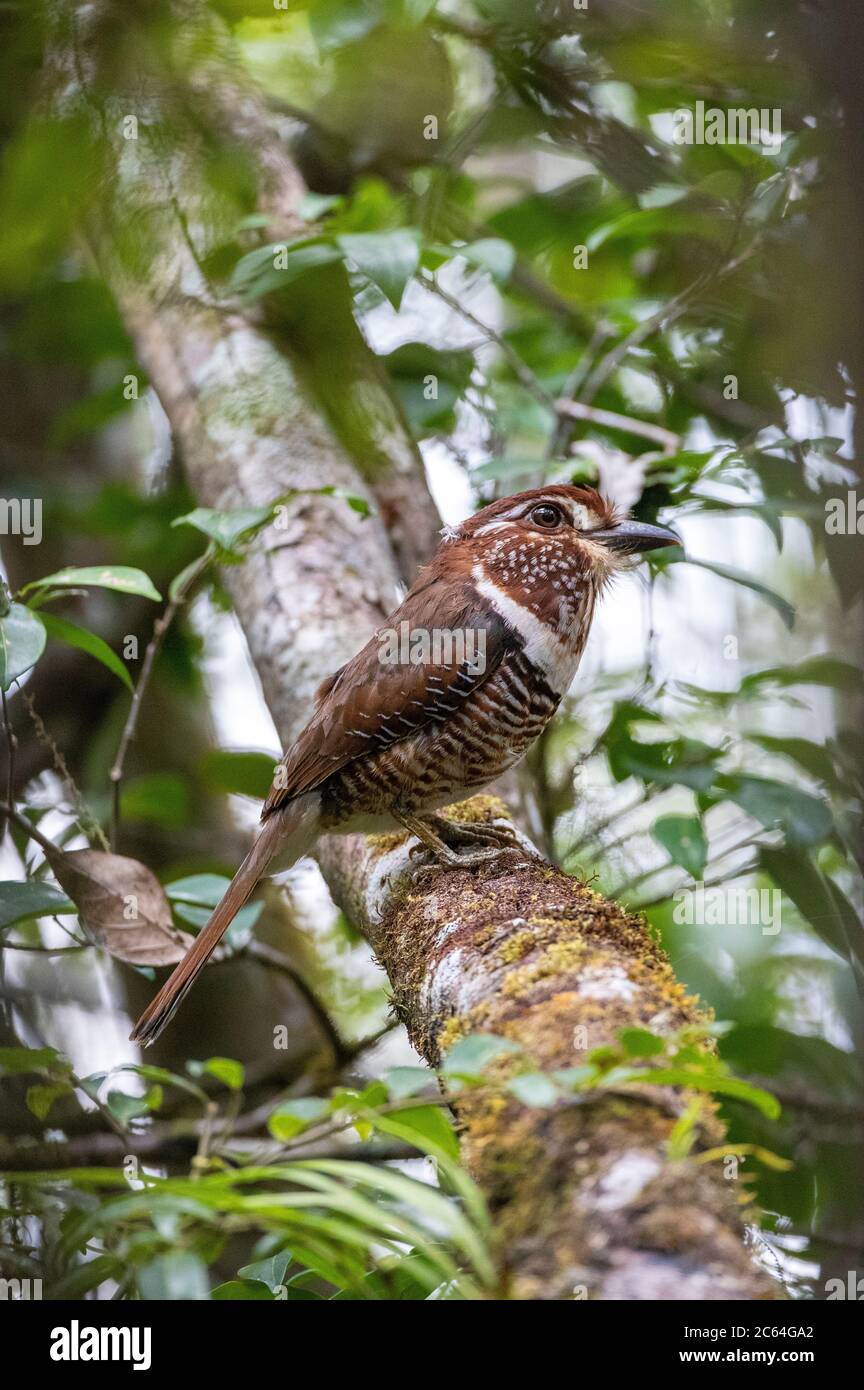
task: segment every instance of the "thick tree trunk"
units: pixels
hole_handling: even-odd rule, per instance
[[[358,837],[322,843],[319,859],[335,897],[365,931],[391,979],[396,1007],[420,1053],[434,1066],[449,1043],[471,1031],[504,1033],[521,1043],[541,1067],[575,1066],[574,1030],[584,1026],[590,1048],[611,1040],[626,1025],[670,1034],[698,1016],[643,923],[540,860],[513,860],[478,873],[435,870],[412,885],[406,880],[407,846],[399,836],[370,842]],[[118,136],[100,231],[100,257],[175,433],[198,502],[219,509],[265,504],[292,489],[332,487],[357,494],[367,487],[347,453],[361,454],[363,427],[378,461],[371,484],[380,496],[405,499],[405,478],[420,488],[415,450],[359,337],[351,339],[345,391],[362,379],[364,405],[345,428],[309,394],[321,377],[304,361],[301,385],[286,356],[235,307],[219,304],[201,269],[210,248],[195,154],[175,138],[169,182],[156,147],[125,151]],[[765,1298],[774,1290],[746,1252],[734,1193],[716,1164],[667,1160],[664,1146],[688,1095],[669,1090],[661,1094],[611,1095],[545,1110],[500,1098],[466,1100],[459,1108],[466,1160],[486,1192],[497,1222],[508,1296],[518,1298]],[[339,498],[300,496],[290,506],[286,526],[262,532],[244,564],[225,574],[279,733],[287,745],[308,717],[314,686],[356,650],[392,608],[399,567],[381,519],[363,520]],[[93,99],[77,85],[92,79],[99,92],[102,129],[111,130],[136,97],[107,94],[99,76],[99,52],[79,46],[76,63],[60,56],[64,102]],[[297,176],[267,142],[267,123],[248,92],[242,106],[243,126],[259,133],[269,208],[281,178],[287,217],[296,217]],[[134,274],[135,254],[117,254],[117,234],[137,214],[148,231],[146,254]],[[90,35],[99,5],[61,6]],[[420,532],[428,536],[430,511],[425,489],[416,498]],[[208,68],[207,90],[220,90],[223,115],[234,76],[220,84]],[[709,1118],[699,1142],[714,1145],[723,1131]],[[481,798],[472,813],[486,816],[501,808]],[[405,557],[405,517],[394,516]],[[303,344],[314,355],[318,338],[312,333]],[[198,10],[183,3],[184,23]]]

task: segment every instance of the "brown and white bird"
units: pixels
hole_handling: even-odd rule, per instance
[[[263,828],[209,921],[136,1025],[131,1038],[147,1046],[158,1036],[268,866],[289,867],[309,849],[320,834],[406,827],[445,864],[475,865],[501,854],[504,845],[494,827],[459,826],[434,814],[437,810],[491,783],[514,765],[544,729],[572,682],[587,639],[597,598],[613,575],[637,552],[679,543],[668,529],[620,518],[609,502],[591,488],[551,485],[492,502],[455,529],[447,529],[440,547],[382,631],[318,689],[313,717],[280,762],[262,813]],[[467,842],[474,846],[459,854],[451,845]]]

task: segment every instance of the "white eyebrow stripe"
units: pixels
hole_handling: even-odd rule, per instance
[[[480,536],[504,529],[523,517],[534,507],[546,503],[560,507],[566,513],[571,524],[580,531],[587,532],[601,528],[604,524],[604,519],[591,508],[572,499],[553,494],[547,496],[538,496],[527,509],[525,504],[521,503],[484,524],[476,530],[475,535]]]
[[[585,531],[589,531],[600,528],[603,524],[603,520],[594,510],[574,501],[568,501],[567,506],[570,511],[571,521],[576,528]]]
[[[505,528],[512,524],[512,519],[504,519],[500,517],[486,523],[475,531],[475,536],[483,535],[487,533]]]

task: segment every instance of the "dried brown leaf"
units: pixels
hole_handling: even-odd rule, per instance
[[[147,867],[134,859],[98,850],[63,851],[55,847],[46,857],[57,880],[78,908],[82,922],[96,943],[117,959],[138,966],[174,965],[182,959],[192,941],[191,937],[174,926],[168,901],[161,884]]]

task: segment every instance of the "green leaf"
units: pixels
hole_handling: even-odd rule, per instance
[[[643,722],[658,724],[662,722],[655,713],[629,701],[618,702],[603,738],[611,772],[616,781],[622,782],[631,776],[662,786],[685,785],[696,791],[709,788],[715,777],[714,763],[721,756],[722,750],[691,738],[679,737],[644,743],[633,736],[630,731],[632,724]]]
[[[460,1075],[480,1075],[490,1062],[508,1053],[515,1053],[521,1051],[520,1045],[507,1038],[492,1034],[475,1033],[456,1042],[447,1053],[441,1066],[441,1073],[445,1076]]]
[[[830,809],[825,802],[791,784],[743,774],[719,774],[705,800],[729,799],[768,829],[781,828],[787,844],[792,847],[804,847],[822,842],[830,835],[833,823]]]
[[[164,885],[166,894],[172,902],[187,903],[209,908],[215,907],[224,895],[231,881],[227,876],[215,874],[197,874],[178,879]]]
[[[57,1070],[61,1072],[68,1071],[68,1063],[52,1048],[10,1048],[2,1047],[0,1051],[0,1074],[9,1075],[17,1075],[33,1073],[51,1074]]]
[[[209,1098],[201,1088],[185,1077],[172,1072],[166,1069],[147,1064],[128,1063],[114,1069],[115,1072],[129,1071],[149,1081],[162,1085],[175,1087],[194,1097],[201,1105],[206,1107],[209,1103]]]
[[[695,879],[700,879],[706,864],[708,852],[708,843],[700,820],[698,816],[670,815],[658,819],[651,827],[652,837],[669,853],[671,862],[683,868]]]
[[[712,561],[700,560],[687,556],[685,562],[707,571],[754,592],[762,598],[777,612],[787,629],[791,630],[794,626],[795,618],[795,609],[791,603],[773,590],[745,572]]]
[[[426,1068],[411,1066],[401,1066],[388,1069],[383,1079],[391,1098],[396,1101],[416,1095],[428,1089],[435,1078],[433,1072]]]
[[[144,821],[170,827],[179,827],[189,824],[193,814],[192,790],[186,776],[168,772],[151,772],[129,779],[123,786],[121,792],[121,812],[124,819],[132,821]]]
[[[803,738],[787,737],[779,737],[755,733],[747,734],[748,740],[770,753],[785,757],[800,767],[812,777],[832,786],[836,786],[837,778],[833,759],[830,752],[826,746]]]
[[[516,255],[514,247],[503,238],[483,238],[467,245],[454,248],[456,254],[482,269],[488,271],[496,283],[505,284],[509,279],[515,263]]]
[[[341,253],[331,242],[321,237],[313,237],[286,243],[276,243],[256,249],[241,258],[234,267],[229,286],[230,290],[248,302],[285,289],[302,276],[320,267],[341,260]]]
[[[301,218],[308,223],[316,222],[328,213],[343,205],[345,201],[344,196],[337,194],[322,194],[308,191],[301,200],[298,211]],[[270,218],[265,218],[264,224],[268,223]]]
[[[853,957],[864,965],[864,933],[853,908],[832,882],[815,865],[809,855],[797,849],[762,847],[759,856],[760,865],[825,942],[844,959]]]
[[[222,794],[238,794],[260,799],[266,798],[273,781],[278,760],[276,755],[253,751],[219,750],[208,751],[201,763],[201,774],[209,790]]]
[[[399,1137],[409,1143],[417,1144],[422,1151],[427,1152],[429,1146],[453,1159],[459,1159],[459,1143],[451,1118],[439,1106],[419,1106],[406,1108],[387,1118],[386,1132]]]
[[[39,620],[44,626],[49,637],[55,638],[84,651],[102,664],[120,679],[130,691],[134,693],[134,686],[128,669],[108,644],[99,636],[56,615],[43,612],[39,614]]]
[[[215,1287],[210,1294],[211,1299],[215,1301],[235,1300],[258,1301],[273,1301],[273,1294],[266,1284],[260,1281],[238,1279],[226,1282]]]
[[[268,1128],[273,1137],[281,1141],[290,1140],[326,1116],[330,1113],[330,1105],[325,1099],[316,1097],[306,1097],[282,1103],[273,1112],[268,1119]]]
[[[26,1093],[25,1099],[27,1107],[38,1120],[45,1120],[55,1101],[61,1097],[71,1093],[72,1087],[67,1083],[57,1083],[53,1084],[40,1084],[29,1087]]]
[[[169,599],[173,602],[180,602],[189,597],[192,589],[187,589],[193,575],[202,575],[206,567],[205,561],[209,562],[216,554],[216,545],[211,543],[203,555],[198,557],[183,568],[171,581],[169,587]]]
[[[132,1120],[147,1115],[150,1109],[145,1096],[134,1096],[118,1090],[111,1090],[106,1097],[106,1104],[119,1123],[125,1126]]]
[[[507,1082],[506,1089],[525,1105],[537,1108],[550,1108],[561,1099],[561,1093],[559,1088],[551,1077],[541,1072],[519,1074],[513,1077]]]
[[[433,430],[452,430],[457,422],[454,412],[457,403],[468,387],[474,367],[474,360],[469,352],[457,350],[439,350],[421,342],[410,341],[381,356],[381,360],[388,370],[400,400],[416,433],[421,436]]]
[[[97,1288],[109,1279],[120,1282],[125,1272],[122,1261],[113,1255],[98,1255],[75,1268],[61,1278],[52,1288],[52,1300],[75,1300]]]
[[[222,1057],[213,1057],[203,1062],[197,1061],[187,1061],[187,1068],[191,1075],[199,1077],[205,1074],[212,1076],[234,1091],[242,1089],[245,1078],[245,1069],[242,1063],[233,1059]]]
[[[261,901],[244,906],[235,916],[223,940],[223,944],[233,951],[240,951],[248,944],[254,928],[264,908],[264,903]],[[182,921],[199,929],[203,928],[209,920],[212,910],[178,902],[174,908],[175,914]],[[226,886],[231,881],[226,879]]]
[[[379,288],[397,311],[400,306],[405,287],[416,271],[420,260],[420,234],[410,229],[399,229],[392,231],[346,234],[339,237],[338,242],[345,255],[350,258],[361,272]]]
[[[213,540],[225,551],[232,552],[240,541],[248,541],[274,518],[275,503],[265,507],[240,509],[223,511],[207,508],[198,508],[173,520],[172,526],[186,525],[195,528]]]
[[[146,598],[157,603],[162,599],[149,578],[142,570],[128,566],[106,565],[107,566],[69,567],[23,586],[22,592],[52,588],[98,587]]]
[[[240,1268],[238,1272],[238,1278],[264,1283],[271,1291],[284,1284],[287,1271],[292,1259],[291,1251],[283,1249],[269,1258],[257,1261]]]
[[[860,693],[864,684],[864,673],[856,666],[829,655],[822,655],[805,659],[797,664],[776,666],[749,674],[741,682],[739,691],[743,694],[755,693],[766,686],[778,685],[782,687],[811,684],[824,686],[852,693]]]
[[[0,881],[0,931],[18,922],[46,915],[69,914],[77,911],[75,904],[56,888],[41,881],[29,880],[25,881]]]
[[[190,1251],[176,1250],[159,1257],[144,1266],[138,1271],[137,1280],[140,1295],[143,1300],[181,1302],[206,1300],[210,1297],[206,1266],[201,1259]]]
[[[46,631],[38,617],[22,604],[12,602],[0,620],[0,689],[7,692],[13,683],[39,660],[46,643]]]
[[[618,1039],[627,1055],[633,1057],[644,1057],[658,1055],[664,1051],[666,1044],[664,1039],[646,1029],[636,1027],[619,1030]]]
[[[752,1105],[769,1119],[777,1119],[781,1112],[780,1103],[770,1093],[743,1080],[726,1075],[722,1072],[686,1067],[673,1066],[647,1069],[638,1074],[632,1074],[631,1079],[654,1085],[680,1086],[738,1099]]]

